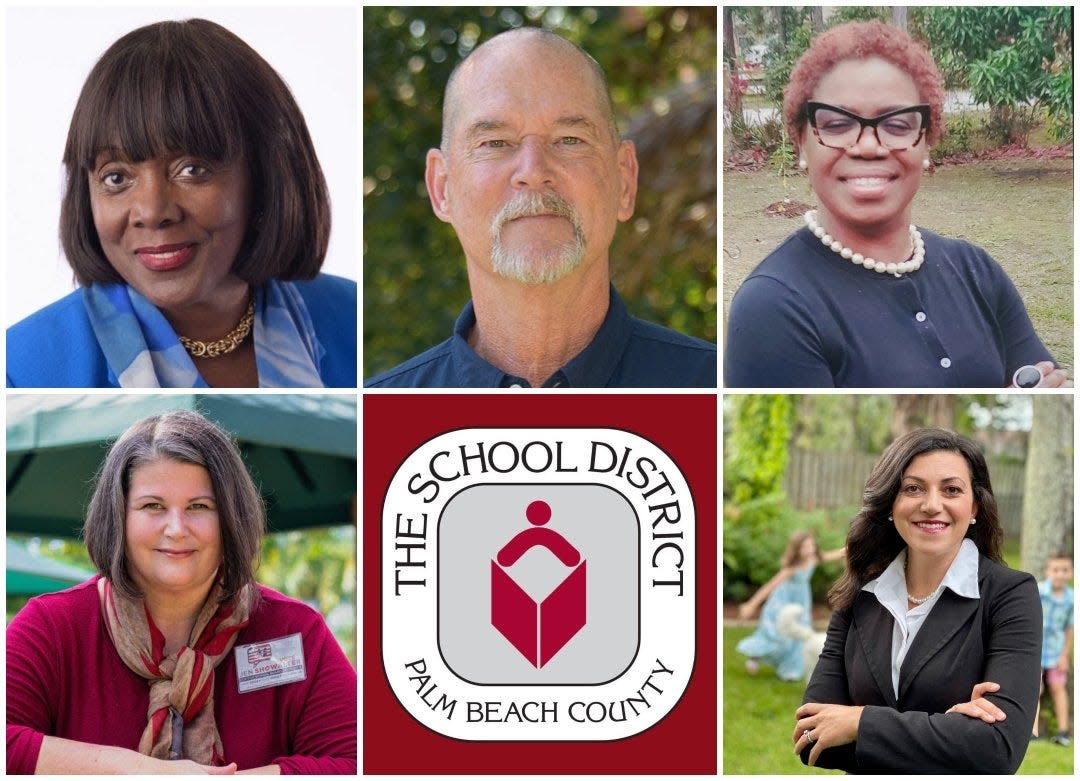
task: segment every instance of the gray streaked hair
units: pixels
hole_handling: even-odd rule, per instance
[[[265,510],[261,496],[241,458],[237,446],[229,436],[200,414],[188,411],[175,411],[146,418],[129,427],[112,445],[95,478],[95,486],[85,517],[83,537],[93,563],[121,594],[133,598],[143,596],[130,576],[126,552],[127,497],[133,471],[141,466],[161,460],[200,465],[206,469],[210,477],[219,519],[223,559],[220,573],[224,600],[230,599],[245,586],[254,582],[255,560],[259,552],[265,526]]]

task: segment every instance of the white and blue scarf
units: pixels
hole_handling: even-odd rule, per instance
[[[182,388],[208,387],[169,323],[158,309],[132,287],[122,284],[97,284],[84,288],[84,301],[91,325],[111,372],[123,388],[177,387]],[[306,304],[293,283],[272,280],[256,291],[253,332],[259,387],[324,387],[317,367],[325,351],[317,339]]]

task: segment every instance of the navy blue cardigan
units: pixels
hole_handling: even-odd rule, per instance
[[[875,273],[839,257],[804,228],[792,235],[753,271],[736,293],[730,307],[724,363],[725,387],[883,387],[998,388],[1008,385],[1017,367],[1053,359],[1035,332],[1016,288],[1000,266],[985,251],[964,241],[947,239],[925,229],[926,263],[917,271],[900,277]]]

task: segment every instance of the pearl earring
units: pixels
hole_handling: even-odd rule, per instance
[[[888,520],[890,523],[893,522],[893,517],[891,514],[888,516]]]
[[[972,517],[970,523],[970,525],[975,525],[976,523],[976,518]]]
[[[929,158],[924,158],[922,165],[923,169],[925,170],[929,170],[931,165],[931,162]]]
[[[805,158],[800,158],[798,164],[800,169],[804,170],[808,170],[808,164]]]

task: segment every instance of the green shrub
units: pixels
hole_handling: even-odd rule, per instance
[[[1038,118],[1038,109],[1043,106],[1061,123],[1072,116],[1072,9],[1068,7],[985,7],[965,6],[924,8],[916,16],[917,24],[951,85],[966,85],[976,102],[989,104],[992,109],[987,129],[997,143],[1025,143]]]
[[[1055,140],[1060,142],[1071,140],[1073,136],[1073,82],[1071,67],[1052,75],[1048,79],[1048,85],[1046,103],[1049,116],[1046,126],[1049,135]]]
[[[723,580],[724,598],[745,602],[757,588],[775,574],[792,529],[785,498],[782,494],[774,494],[747,501],[741,504],[724,503],[723,559]]]
[[[796,61],[809,46],[812,36],[810,21],[806,20],[794,29],[784,49],[775,54],[770,53],[765,62],[765,93],[769,100],[777,104],[783,104],[783,93],[789,81],[791,72]]]
[[[1045,125],[1045,129],[1048,136],[1054,141],[1060,143],[1073,140],[1073,122],[1069,118],[1061,119],[1052,116]]]
[[[770,163],[776,168],[790,175],[798,172],[795,166],[795,161],[794,146],[786,137],[782,142],[773,149],[769,156]]]
[[[989,117],[984,123],[985,132],[994,146],[1009,144],[1027,145],[1029,135],[1037,124],[1036,108],[1024,105],[1015,106],[993,106]]]
[[[767,498],[781,493],[783,476],[787,465],[787,451],[793,412],[791,397],[787,395],[762,395],[734,396],[730,403],[730,429],[726,432],[724,462],[725,473],[724,497],[740,505],[748,504],[752,499]]]
[[[962,112],[958,114],[945,115],[945,129],[941,139],[931,151],[930,155],[935,162],[940,163],[943,159],[958,154],[975,151],[973,145],[977,138],[979,131],[976,121],[972,114],[968,112]]]
[[[777,494],[752,500],[739,505],[728,502],[724,507],[723,556],[723,599],[742,602],[750,598],[757,589],[775,575],[791,534],[797,530],[807,530],[813,533],[822,551],[837,549],[844,544],[849,520],[854,514],[855,508],[800,511],[790,507],[782,495]],[[824,602],[828,590],[842,571],[842,562],[819,565],[810,583],[815,602]]]

